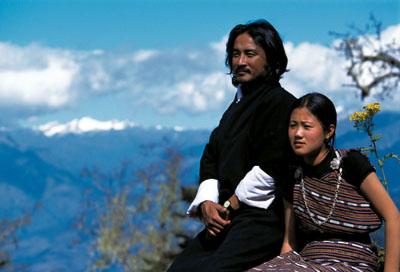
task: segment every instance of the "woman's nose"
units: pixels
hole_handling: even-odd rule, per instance
[[[303,136],[303,130],[301,128],[297,128],[299,129],[296,129],[295,133],[295,137],[300,138]]]

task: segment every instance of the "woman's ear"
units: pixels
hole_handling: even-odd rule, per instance
[[[333,136],[333,135],[335,131],[335,127],[332,123],[329,127],[325,137],[327,141],[328,140]]]

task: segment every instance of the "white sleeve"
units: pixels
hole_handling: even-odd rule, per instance
[[[254,166],[246,175],[240,182],[235,191],[236,195],[241,202],[251,206],[266,209],[270,206],[273,201],[275,197],[275,182],[273,178],[266,173],[258,166]]]
[[[214,202],[214,203],[218,203],[219,199],[219,192],[218,187],[219,185],[218,180],[214,179],[208,179],[201,182],[199,187],[195,198],[189,207],[187,211],[187,214],[191,217],[195,219],[200,220],[198,210],[198,206],[203,202],[208,200]]]

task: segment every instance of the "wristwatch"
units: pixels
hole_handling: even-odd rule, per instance
[[[230,200],[226,200],[223,205],[223,207],[227,209],[232,213],[234,213],[234,209],[232,208]]]

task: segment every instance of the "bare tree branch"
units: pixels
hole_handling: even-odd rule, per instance
[[[348,61],[347,73],[351,78],[354,83],[352,86],[360,91],[362,100],[373,92],[376,96],[382,99],[386,96],[392,96],[395,91],[399,91],[398,88],[400,84],[400,41],[393,40],[392,42],[386,42],[382,40],[381,33],[381,28],[382,24],[371,14],[371,24],[368,24],[364,29],[360,29],[354,26],[350,26],[351,33],[342,34],[331,31],[331,35],[340,37],[341,41],[335,50],[342,52]]]

